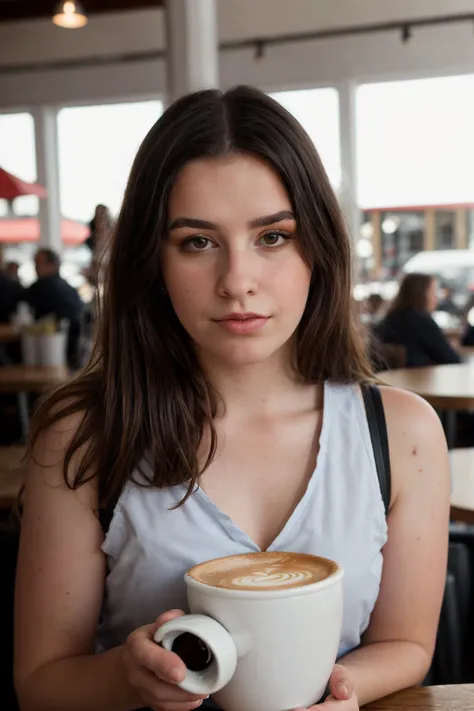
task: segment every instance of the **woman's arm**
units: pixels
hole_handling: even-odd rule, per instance
[[[94,644],[104,592],[105,558],[101,550],[103,534],[95,512],[98,508],[97,479],[72,492],[63,482],[62,465],[65,450],[78,424],[73,417],[42,437],[35,450],[35,459],[43,466],[30,462],[27,480],[17,576],[15,611],[15,684],[22,711],[129,711],[147,706],[164,711],[190,711],[202,702],[203,695],[188,694],[176,685],[185,675],[185,665],[176,655],[153,643],[153,635],[159,625],[181,613],[169,610],[154,622],[132,632],[124,645],[101,654],[95,654]]]
[[[361,647],[338,661],[353,674],[356,692],[360,706],[395,691],[421,682],[429,669],[435,644],[438,621],[446,574],[450,491],[449,465],[444,434],[438,417],[429,405],[415,395],[392,388],[381,387],[388,429],[392,478],[392,501],[388,519],[388,540],[383,550],[384,564],[380,593]]]
[[[122,648],[94,657],[94,640],[99,618],[104,587],[105,563],[100,547],[103,538],[100,525],[94,512],[98,507],[95,480],[75,491],[70,490],[64,485],[61,468],[65,448],[73,433],[76,423],[72,418],[41,438],[34,457],[48,469],[30,461],[26,487],[17,576],[15,608],[15,682],[22,711],[126,711],[136,707],[137,697],[128,684],[122,661]]]

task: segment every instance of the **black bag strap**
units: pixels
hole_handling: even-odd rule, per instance
[[[102,508],[99,508],[98,515],[99,521],[101,526],[105,537],[109,529],[112,519],[114,512],[115,506],[117,502],[113,502]]]
[[[381,494],[385,509],[386,516],[388,514],[391,498],[391,477],[389,447],[384,409],[381,394],[377,385],[369,384],[362,387],[362,391],[370,434],[374,455]]]

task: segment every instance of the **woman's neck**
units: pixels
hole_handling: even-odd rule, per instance
[[[203,367],[210,381],[224,403],[224,412],[218,412],[218,417],[223,415],[236,417],[243,416],[247,417],[273,415],[295,409],[296,410],[317,408],[322,397],[322,389],[304,382],[285,359],[276,356],[259,363],[240,368],[228,367],[221,363],[206,363]]]

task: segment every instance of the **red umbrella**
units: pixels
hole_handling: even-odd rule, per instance
[[[34,242],[38,241],[40,234],[40,229],[39,220],[34,217],[9,217],[5,218],[0,218],[0,243],[9,243]],[[70,245],[78,245],[84,242],[90,232],[87,226],[77,221],[66,219],[61,219],[61,236],[64,243]]]
[[[24,181],[10,173],[0,167],[0,199],[12,200],[17,197],[27,195],[35,195],[41,198],[45,197],[47,193],[45,188],[41,185],[37,183],[29,183]]]

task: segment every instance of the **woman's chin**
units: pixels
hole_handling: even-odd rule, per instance
[[[268,344],[260,343],[237,343],[218,350],[214,350],[209,354],[215,364],[219,364],[223,367],[228,368],[244,368],[257,365],[275,357],[278,352],[280,351],[281,347],[272,347]]]

